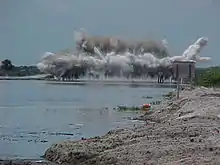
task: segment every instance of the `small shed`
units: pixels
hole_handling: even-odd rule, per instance
[[[196,62],[194,61],[174,61],[172,64],[173,74],[173,78],[176,80],[180,79],[185,82],[185,83],[190,82],[195,78],[195,66]]]

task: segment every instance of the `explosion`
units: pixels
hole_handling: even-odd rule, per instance
[[[163,40],[159,42],[153,41],[137,41],[125,40],[115,37],[103,37],[93,36],[87,35],[89,34],[82,30],[74,33],[74,36],[76,44],[76,53],[63,54],[47,52],[45,53],[40,61],[37,65],[41,72],[48,73],[53,75],[59,78],[67,76],[77,78],[81,75],[85,76],[93,73],[102,74],[106,76],[112,76],[129,77],[142,76],[148,74],[152,71],[152,67],[155,71],[156,68],[169,68],[173,61],[193,61],[198,62],[211,60],[211,57],[200,57],[199,54],[204,47],[208,44],[208,39],[204,37],[199,38],[198,40],[187,48],[181,56],[175,56],[171,57],[168,52],[168,44],[166,40]]]

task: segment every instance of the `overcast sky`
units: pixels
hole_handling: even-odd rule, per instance
[[[142,38],[147,37],[161,39],[166,37],[169,43],[170,51],[175,55],[180,55],[187,47],[191,43],[199,37],[204,36],[209,37],[209,44],[201,54],[205,56],[210,56],[214,59],[211,64],[220,64],[220,55],[219,51],[220,45],[220,0],[0,0],[0,60],[7,58],[16,64],[35,64],[46,50],[53,52],[70,47],[74,47],[73,34],[74,28],[85,28],[89,33],[97,35],[116,35],[129,37]]]

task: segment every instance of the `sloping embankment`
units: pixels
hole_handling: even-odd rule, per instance
[[[142,119],[155,122],[138,128],[124,129],[109,131],[105,136],[75,141],[67,141],[52,145],[45,153],[45,158],[51,161],[58,163],[84,165],[101,164],[105,165],[110,164],[126,165],[131,164],[137,165],[148,164],[165,164],[169,165],[176,164],[180,165],[187,164],[220,164],[220,90],[198,88],[191,91],[182,91],[179,101],[174,99],[165,104],[161,104],[153,114],[144,116],[143,115]]]

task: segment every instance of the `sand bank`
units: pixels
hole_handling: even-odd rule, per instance
[[[95,164],[100,165],[114,164],[123,165],[129,165],[158,164],[169,165],[216,164],[220,164],[220,89],[197,88],[193,90],[185,90],[181,92],[179,100],[173,99],[164,101],[159,105],[156,108],[153,113],[144,115],[138,118],[146,121],[146,125],[140,127],[136,127],[125,129],[119,129],[110,131],[104,136],[74,141],[65,141],[53,145],[46,151],[44,156],[48,161],[24,160],[0,160],[1,165],[11,164],[14,165],[23,165],[27,164],[34,165],[45,165],[66,164],[89,165]]]
[[[180,165],[187,164],[220,164],[220,90],[214,89],[198,88],[193,90],[185,90],[181,92],[179,101],[174,98],[159,105],[156,109],[154,113],[140,117],[141,120],[146,120],[146,125],[141,127],[137,127],[125,129],[121,129],[109,131],[106,135],[77,141],[65,141],[53,145],[46,151],[44,156],[46,159],[56,163],[84,165],[98,164],[102,165],[111,164],[125,165],[132,164],[136,165],[151,164],[165,164],[169,165],[176,164]]]

